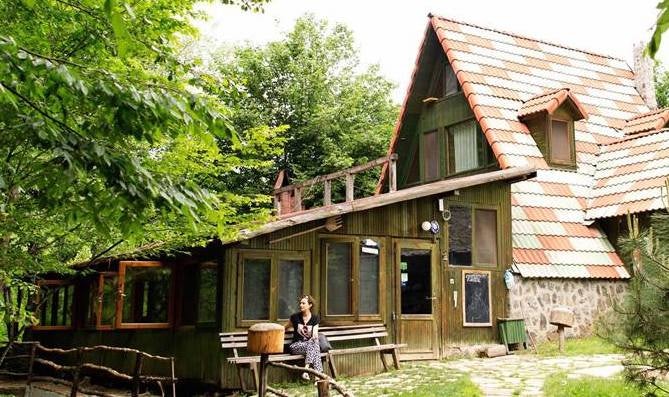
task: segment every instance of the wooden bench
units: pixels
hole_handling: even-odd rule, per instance
[[[396,369],[400,369],[399,356],[399,349],[406,346],[405,344],[381,344],[380,338],[387,337],[388,333],[384,324],[365,324],[363,325],[328,326],[319,327],[319,333],[326,335],[333,348],[328,352],[321,353],[321,358],[328,366],[332,377],[336,378],[338,374],[334,361],[334,356],[368,352],[379,352],[385,372],[389,370],[385,354],[392,355],[393,363]],[[240,355],[240,350],[247,348],[247,331],[242,332],[235,332],[219,333],[222,349],[232,349],[233,356],[226,360],[235,365],[242,390],[247,391],[246,386],[242,372],[242,368],[249,368],[252,374],[256,389],[258,384],[258,371],[260,356],[246,356]],[[283,354],[269,355],[269,362],[283,362],[301,360],[305,359],[303,355]],[[367,346],[340,348],[335,348],[336,342],[353,341],[355,340],[370,340],[374,344]],[[293,336],[292,332],[285,332],[284,344],[286,348],[292,341]]]

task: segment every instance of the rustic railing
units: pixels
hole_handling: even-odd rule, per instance
[[[106,397],[113,396],[100,391],[81,387],[80,382],[86,370],[92,370],[103,374],[108,378],[130,382],[132,389],[130,394],[134,397],[139,395],[141,385],[147,385],[151,382],[155,382],[161,390],[161,394],[164,395],[162,381],[171,385],[172,396],[176,396],[176,389],[175,364],[174,357],[165,357],[149,354],[135,349],[107,346],[78,347],[69,349],[49,348],[43,346],[36,342],[15,342],[5,347],[8,351],[5,357],[5,362],[10,362],[22,359],[28,359],[27,372],[20,372],[0,369],[0,375],[7,375],[17,377],[26,377],[28,388],[33,381],[45,381],[70,386],[70,396],[76,396],[78,392]],[[94,352],[115,352],[123,354],[135,354],[134,368],[132,374],[127,374],[114,369],[86,361],[85,356]],[[144,364],[147,359],[165,362],[169,362],[171,374],[170,376],[158,376],[142,374]],[[75,365],[61,365],[40,356],[40,353],[61,356],[74,355]],[[46,376],[36,376],[34,368],[36,363],[51,369],[60,375],[67,375],[71,380]],[[16,354],[8,354],[15,347],[27,347],[30,354],[20,351]]]
[[[273,191],[275,209],[279,215],[302,210],[302,194],[304,189],[320,183],[324,184],[323,193],[323,206],[327,206],[332,204],[332,181],[339,178],[345,178],[345,201],[349,202],[354,200],[355,175],[375,167],[382,166],[389,162],[389,191],[393,192],[397,190],[396,177],[396,168],[397,154],[393,154],[344,170],[321,176],[302,182],[278,188]],[[282,200],[291,200],[290,210],[283,209],[281,204]]]

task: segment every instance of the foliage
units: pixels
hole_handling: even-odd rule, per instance
[[[19,280],[29,281],[47,272],[67,273],[69,263],[91,260],[103,254],[146,251],[146,245],[163,250],[206,242],[211,236],[228,237],[236,232],[229,225],[244,226],[267,218],[267,197],[256,195],[238,195],[229,190],[226,179],[236,174],[240,164],[276,135],[276,129],[257,126],[245,141],[237,139],[228,120],[230,111],[215,97],[206,93],[189,73],[190,66],[176,59],[174,40],[177,34],[195,33],[189,22],[195,0],[160,0],[131,2],[80,0],[0,1],[0,13],[4,16],[0,36],[0,166],[0,286],[5,320],[26,325],[32,320],[21,311],[27,297]],[[268,0],[223,0],[245,8],[259,8]],[[224,155],[219,152],[219,144],[229,148]],[[263,167],[260,162],[247,167]]]
[[[659,50],[661,43],[661,38],[664,33],[669,27],[669,0],[661,0],[656,7],[659,11],[655,27],[646,49],[651,58],[654,58],[656,54]]]
[[[569,379],[566,373],[562,372],[549,376],[545,381],[543,390],[545,397],[579,397],[583,396],[594,397],[608,397],[612,396],[621,397],[637,397],[645,395],[644,391],[620,378],[610,379],[606,379],[591,377],[585,377],[577,379]]]
[[[662,384],[658,382],[669,370],[669,213],[662,211],[651,216],[650,227],[640,228],[637,218],[628,217],[628,228],[631,234],[623,243],[623,249],[626,255],[627,262],[633,270],[633,277],[629,284],[625,301],[615,307],[616,315],[601,324],[602,330],[598,331],[607,336],[628,355],[624,363],[627,377],[643,386],[655,388],[669,392],[666,384]]]
[[[656,98],[658,104],[658,108],[663,108],[669,106],[669,74],[662,65],[658,61],[654,69],[654,78]]]
[[[268,156],[267,160],[275,163],[271,172],[257,173],[240,172],[238,186],[244,185],[243,181],[251,179],[263,182],[248,187],[253,191],[267,192],[279,169],[288,169],[294,178],[302,180],[333,172],[372,160],[385,155],[390,135],[397,113],[397,108],[390,99],[392,84],[381,76],[376,65],[361,71],[351,31],[340,24],[331,25],[312,16],[306,16],[299,19],[287,38],[261,47],[240,47],[230,58],[221,62],[220,71],[236,89],[218,94],[235,109],[231,117],[237,130],[245,130],[254,125],[287,126],[282,156]],[[375,173],[362,178],[360,195],[371,192],[378,178],[378,168]]]

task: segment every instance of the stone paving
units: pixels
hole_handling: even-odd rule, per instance
[[[340,379],[339,383],[357,396],[372,397],[398,396],[400,391],[409,391],[413,388],[421,385],[455,381],[465,372],[470,378],[481,390],[484,396],[543,396],[542,389],[546,377],[553,373],[564,372],[570,378],[589,376],[612,377],[622,371],[621,361],[624,356],[617,354],[606,354],[563,357],[544,357],[527,354],[511,355],[494,358],[462,359],[451,361],[431,361],[403,363],[402,369],[369,377],[356,377]],[[300,397],[316,396],[315,388],[306,386],[288,391],[291,396]],[[331,395],[339,395],[335,391]]]

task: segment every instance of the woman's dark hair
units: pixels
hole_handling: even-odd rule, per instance
[[[314,303],[314,299],[311,295],[305,294],[300,297],[298,301],[299,302],[303,299],[307,299],[307,301],[313,308]]]

